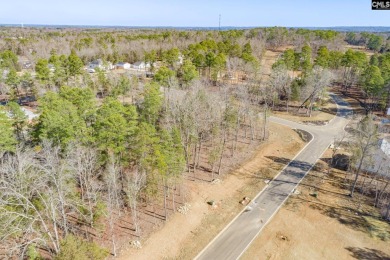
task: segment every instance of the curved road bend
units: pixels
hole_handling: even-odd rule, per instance
[[[338,106],[337,116],[324,126],[316,126],[304,125],[279,118],[271,117],[270,121],[288,126],[292,128],[305,130],[312,135],[312,139],[299,153],[251,202],[248,206],[253,209],[247,211],[243,211],[237,215],[235,219],[227,226],[197,255],[195,259],[200,260],[219,260],[238,259],[245,251],[265,226],[277,212],[300,182],[337,136],[343,133],[345,127],[348,122],[349,116],[352,112],[347,102],[336,95],[330,94]]]

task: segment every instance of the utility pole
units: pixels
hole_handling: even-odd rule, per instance
[[[221,14],[219,14],[219,32],[221,29]]]

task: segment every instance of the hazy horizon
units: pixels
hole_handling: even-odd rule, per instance
[[[221,15],[221,27],[268,27],[272,26],[295,27],[335,27],[390,26],[389,17],[390,11],[371,11],[371,1],[365,0],[347,0],[340,2],[335,0],[317,1],[299,0],[295,1],[281,0],[276,4],[269,1],[246,0],[242,1],[224,1],[218,0],[210,2],[204,0],[188,1],[169,0],[165,1],[152,0],[143,2],[119,0],[111,3],[101,0],[85,0],[81,2],[74,0],[65,1],[56,3],[48,0],[39,0],[28,2],[17,0],[3,3],[0,12],[0,24],[60,25],[77,26],[123,26],[146,27],[219,27],[219,15]]]

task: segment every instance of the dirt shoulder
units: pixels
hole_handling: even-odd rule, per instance
[[[313,111],[311,117],[306,116],[306,112],[298,113],[299,109],[298,107],[300,104],[296,102],[292,103],[289,112],[283,111],[275,111],[273,112],[276,116],[292,121],[305,124],[315,124],[319,125],[327,123],[334,118],[337,112],[337,106],[333,100],[330,97],[326,103],[327,104],[320,105],[319,110]]]
[[[189,189],[191,200],[188,202],[191,206],[190,211],[185,215],[176,212],[163,227],[155,232],[147,239],[143,243],[142,249],[126,249],[118,259],[192,259],[199,252],[234,218],[236,214],[242,210],[243,205],[239,204],[239,200],[246,196],[251,198],[257,194],[265,185],[265,180],[274,177],[284,165],[276,163],[265,157],[275,155],[287,158],[293,158],[298,151],[304,146],[304,143],[295,132],[286,127],[274,124],[271,124],[269,141],[259,146],[252,157],[244,163],[236,170],[229,174],[219,183],[215,184],[200,182],[193,182],[189,184]],[[217,207],[212,207],[206,203],[211,200],[215,201]]]
[[[334,170],[328,175],[327,170],[317,171],[312,170],[298,187],[299,195],[293,195],[275,216],[249,248],[241,259],[375,259],[390,259],[390,225],[380,219],[376,208],[366,205],[362,205],[359,211],[356,207],[358,198],[352,199],[348,196],[349,192],[343,184],[345,176],[345,172]],[[329,156],[329,150],[325,157]]]

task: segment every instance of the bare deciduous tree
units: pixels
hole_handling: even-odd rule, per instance
[[[135,232],[138,237],[140,237],[140,230],[138,214],[137,209],[138,211],[138,201],[140,193],[142,189],[145,184],[146,178],[146,173],[142,168],[138,167],[136,167],[135,171],[126,175],[125,185],[124,189],[125,187],[126,196],[132,212],[133,224],[135,228]]]
[[[116,233],[114,229],[115,227],[115,223],[118,218],[119,210],[122,206],[122,202],[120,198],[121,187],[119,181],[120,168],[118,164],[114,155],[110,154],[110,158],[104,177],[107,192],[106,199],[106,203],[108,212],[108,217],[112,247],[112,253],[115,257],[117,254],[117,247],[118,249],[116,238]]]
[[[353,128],[353,133],[352,140],[350,144],[350,149],[352,152],[352,165],[355,169],[355,177],[352,185],[351,190],[350,196],[353,197],[357,182],[364,165],[371,163],[369,161],[371,156],[374,152],[378,145],[378,134],[377,127],[375,124],[371,115],[368,116],[360,120]]]
[[[77,180],[80,191],[81,200],[86,203],[86,206],[88,210],[88,216],[85,217],[87,221],[92,227],[94,223],[94,209],[99,199],[101,190],[101,182],[99,181],[99,177],[101,173],[99,168],[97,151],[93,148],[89,148],[77,145],[72,145],[68,148],[69,152],[69,158],[70,164]]]
[[[325,88],[329,86],[333,79],[333,74],[329,70],[320,68],[321,67],[315,67],[311,73],[306,79],[304,87],[301,93],[303,102],[300,107],[303,107],[308,101],[307,108],[307,116],[311,116],[312,111],[314,102],[325,92]]]

